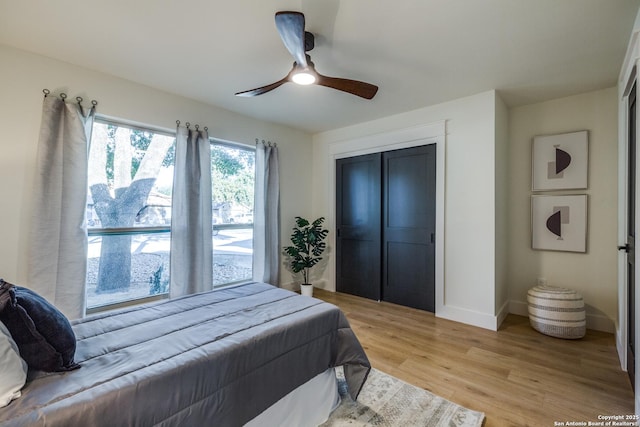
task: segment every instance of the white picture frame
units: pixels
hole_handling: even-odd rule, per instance
[[[532,145],[532,191],[542,191],[588,189],[588,130],[575,132],[552,135],[535,136]]]
[[[531,195],[532,239],[532,249],[537,250],[565,251],[583,253],[587,253],[587,195]]]

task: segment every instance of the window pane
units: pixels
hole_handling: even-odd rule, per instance
[[[93,126],[89,155],[88,199],[86,213],[91,243],[88,262],[87,285],[87,307],[92,307],[139,298],[155,293],[166,293],[169,280],[168,264],[163,261],[165,257],[168,261],[174,157],[175,153],[175,137],[123,125],[96,121]],[[107,235],[109,231],[115,229],[141,230],[139,235]],[[165,231],[164,235],[151,232]],[[155,283],[155,288],[149,289]]]
[[[96,122],[93,127],[89,159],[89,196],[87,210],[87,220],[90,228],[117,228],[163,226],[169,225],[171,218],[171,203],[175,149],[175,137],[100,122]]]
[[[170,232],[127,235],[89,236],[87,287],[87,307],[92,308],[162,294],[169,293],[169,268]],[[101,289],[98,285],[100,276],[114,278],[104,282]]]
[[[212,190],[213,258],[213,286],[217,286],[252,279],[253,242],[253,209],[255,166],[255,150],[213,143],[211,149]]]
[[[213,235],[213,287],[252,279],[253,237],[253,228],[245,228],[235,229],[214,230]]]

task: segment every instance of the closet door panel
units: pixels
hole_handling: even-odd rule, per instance
[[[418,147],[383,153],[383,251],[382,300],[435,312],[435,145]]]
[[[381,277],[381,153],[336,160],[336,290],[380,301]]]
[[[397,242],[387,242],[385,250],[390,255],[385,264],[386,266],[387,276],[384,300],[398,304],[428,310],[430,306],[425,303],[427,289],[421,285],[428,285],[430,276],[434,273],[428,262],[419,262],[419,260],[426,260],[429,256],[428,244]]]

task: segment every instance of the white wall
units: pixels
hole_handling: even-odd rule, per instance
[[[438,315],[492,329],[497,328],[495,287],[496,281],[496,211],[496,158],[495,137],[496,94],[494,90],[473,96],[349,127],[313,135],[313,188],[313,217],[323,216],[333,219],[334,213],[329,211],[336,191],[331,187],[332,179],[326,166],[331,145],[364,137],[446,120],[445,223],[444,311]],[[330,259],[323,278],[325,288],[335,290],[332,264],[332,246],[328,255]],[[334,224],[329,222],[330,242],[334,241]],[[505,113],[502,105],[500,114],[503,119]]]
[[[508,208],[509,204],[508,189],[510,179],[509,174],[509,137],[508,133],[509,127],[509,112],[507,107],[500,97],[496,95],[495,106],[495,167],[496,165],[495,176],[496,213],[495,217],[496,241],[495,268],[496,272],[495,285],[495,313],[498,317],[499,325],[509,312],[509,282],[508,278],[509,244],[508,240],[509,230]]]
[[[568,287],[579,291],[583,295],[587,309],[587,327],[612,332],[617,314],[617,189],[618,182],[617,169],[618,154],[617,141],[617,88],[612,88],[541,103],[510,109],[509,196],[510,203],[509,214],[509,264],[510,312],[526,315],[526,291],[536,284],[537,278],[545,278],[549,285]],[[579,130],[589,130],[589,163],[588,190],[557,193],[588,194],[588,248],[586,254],[532,250],[530,232],[531,155],[532,138],[536,135],[563,133]]]
[[[26,285],[26,267],[27,239],[31,213],[30,189],[32,185],[42,104],[42,90],[46,88],[55,93],[66,92],[72,99],[80,95],[86,100],[96,99],[99,103],[97,113],[170,130],[175,130],[176,120],[207,126],[212,137],[253,145],[256,137],[276,142],[280,148],[281,184],[282,243],[287,244],[289,233],[288,229],[296,215],[310,215],[311,196],[308,190],[311,179],[306,166],[311,162],[312,148],[310,135],[300,131],[242,116],[235,113],[104,74],[0,45],[0,114],[3,130],[0,140],[0,195],[2,202],[0,221],[2,225],[2,244],[0,248],[0,276],[8,281]],[[281,280],[287,283],[288,277]]]

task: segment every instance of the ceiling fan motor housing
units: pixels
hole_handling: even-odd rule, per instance
[[[304,46],[305,52],[312,51],[315,45],[315,38],[313,34],[309,32],[305,31],[305,35],[304,42],[305,48]]]

